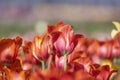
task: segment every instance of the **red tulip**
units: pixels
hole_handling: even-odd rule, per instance
[[[6,80],[26,80],[25,73],[24,71],[20,71],[19,73],[11,70],[7,68],[5,70],[6,76]]]
[[[94,77],[98,80],[110,80],[110,77],[112,74],[117,72],[117,70],[114,70],[110,69],[109,65],[105,65],[101,66],[97,64],[93,64],[95,65],[92,65],[90,72],[91,75],[96,76]]]
[[[89,44],[87,50],[87,51],[89,55],[94,55],[92,56],[97,55],[98,56],[100,45],[98,40],[94,39],[90,39],[88,42]]]
[[[57,68],[62,69],[64,68],[64,65],[65,61],[64,56],[58,57],[56,54],[55,59],[55,63]]]
[[[22,65],[20,64],[23,64],[19,61],[21,60],[16,59],[13,63],[8,65],[8,66],[3,67],[4,72],[3,70],[4,75],[1,76],[3,76],[3,80],[26,80],[26,74],[24,70],[23,72]]]
[[[114,41],[113,39],[112,51],[112,55],[111,53],[112,58],[116,57],[120,57],[120,44],[118,40],[116,38]]]
[[[24,54],[25,55],[21,57],[25,57],[25,62],[36,63],[36,61],[34,57],[32,51],[33,51],[32,47],[33,48],[32,42],[28,41],[25,41],[24,44],[23,48]]]
[[[87,39],[83,37],[81,38],[82,37],[78,38],[77,37],[78,41],[77,40],[76,45],[73,51],[74,52],[82,52],[80,51],[84,52],[87,51],[87,46],[88,48],[87,43]]]
[[[79,64],[83,65],[86,71],[89,72],[90,68],[90,66],[92,63],[91,59],[88,57],[83,57],[79,58],[73,61]]]
[[[17,56],[19,53],[20,48],[19,50],[20,46],[21,48],[22,43],[22,39],[20,37],[16,37],[16,39],[1,39],[0,42],[0,47],[1,45],[0,50],[0,61],[5,61],[9,62],[14,60]]]
[[[111,41],[108,41],[104,42],[100,42],[100,46],[98,54],[99,56],[105,58],[103,57],[107,58],[111,58],[112,48],[112,42]]]
[[[68,52],[69,53],[73,50],[74,44],[72,42],[73,37],[74,33],[71,26],[69,25],[64,25],[63,23],[59,23],[53,27],[50,27],[49,25],[48,29],[48,33],[51,34],[54,40],[53,41],[54,43],[53,44],[55,48],[58,53],[63,54]],[[54,35],[57,34],[59,35]]]
[[[66,72],[64,73],[60,76],[59,80],[74,80],[74,73],[70,72]]]
[[[75,72],[75,79],[73,80],[98,80],[96,79],[92,76],[86,71],[82,69]]]

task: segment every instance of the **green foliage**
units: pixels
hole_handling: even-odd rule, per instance
[[[13,34],[18,34],[22,35],[25,34],[25,33],[33,30],[33,26],[32,25],[28,25],[14,24],[9,24],[11,25],[7,24],[0,24],[0,38],[3,37],[7,37]]]
[[[77,33],[86,33],[91,34],[103,32],[107,32],[109,35],[111,31],[114,27],[114,26],[111,22],[107,23],[93,23],[89,22],[85,23],[73,22],[65,22],[69,24],[74,24],[72,25],[74,29]],[[32,24],[31,25],[18,23],[16,24],[0,24],[0,38],[3,37],[8,37],[10,35],[14,34],[18,34],[23,35],[28,32],[33,31],[35,30],[35,26],[36,25]],[[49,24],[53,23],[53,24],[56,22],[50,22]]]

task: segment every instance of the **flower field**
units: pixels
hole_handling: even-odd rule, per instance
[[[120,23],[116,22],[113,22],[114,26],[115,24],[116,29],[113,29],[111,33],[111,39],[102,41],[94,38],[89,38],[85,36],[83,35],[85,34],[75,34],[75,33],[71,25],[67,24],[65,24],[62,22],[58,22],[57,24],[53,25],[48,25],[47,31],[42,35],[36,35],[33,40],[27,41],[22,38],[19,36],[13,39],[14,38],[1,38],[0,41],[0,80],[120,80],[120,63],[116,63],[115,59],[116,60],[119,60],[120,56]]]

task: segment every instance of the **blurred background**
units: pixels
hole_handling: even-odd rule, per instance
[[[5,37],[13,37],[19,35],[26,39],[33,39],[34,35],[38,35],[43,34],[46,29],[47,24],[51,24],[53,25],[57,23],[58,21],[62,21],[66,23],[67,24],[71,24],[76,32],[76,33],[80,33],[84,34],[88,37],[95,38],[97,38],[101,40],[108,39],[110,38],[110,33],[114,26],[112,23],[112,21],[120,21],[120,0],[0,0],[0,38]]]

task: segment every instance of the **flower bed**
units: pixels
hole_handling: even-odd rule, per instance
[[[100,40],[88,38],[81,34],[75,34],[73,29],[72,29],[71,25],[62,23],[63,22],[60,22],[53,26],[48,24],[48,28],[45,34],[39,36],[35,36],[33,40],[34,41],[26,41],[20,37],[18,36],[14,39],[8,38],[0,39],[0,80],[51,80],[109,80],[116,76],[112,75],[117,74],[120,67],[119,65],[114,64],[114,58],[119,58],[120,56],[120,24],[116,22],[114,22],[114,23],[117,28],[117,30],[113,30],[111,34],[112,36],[111,40],[100,41]],[[119,78],[117,75],[116,79],[119,80]]]

